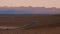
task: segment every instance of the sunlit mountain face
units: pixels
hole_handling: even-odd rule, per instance
[[[24,8],[19,7],[15,8],[16,7],[12,8],[0,8],[0,14],[60,14],[60,8],[51,8],[39,7],[22,7]]]

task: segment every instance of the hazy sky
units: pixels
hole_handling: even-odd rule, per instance
[[[60,8],[60,0],[0,0],[0,6],[8,6],[13,7],[18,6],[16,7],[21,6],[27,6],[40,7],[55,7]]]

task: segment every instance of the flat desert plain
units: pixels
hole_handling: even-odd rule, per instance
[[[17,26],[17,27],[20,27],[16,29],[11,30],[11,29],[5,30],[4,29],[0,29],[0,34],[60,34],[60,15],[47,15],[47,14],[0,14],[0,26]],[[22,26],[25,26],[25,25],[29,24],[30,26],[27,26],[27,27],[30,27],[29,29],[26,28],[25,29],[22,28]],[[33,27],[34,28],[30,27],[31,25],[32,24]],[[34,25],[34,26],[33,26]]]

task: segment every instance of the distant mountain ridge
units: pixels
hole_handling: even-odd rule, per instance
[[[60,14],[60,8],[51,8],[39,7],[16,7],[14,8],[0,8],[0,14]]]

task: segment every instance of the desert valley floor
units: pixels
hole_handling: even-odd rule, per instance
[[[11,29],[8,30],[0,29],[0,34],[60,34],[60,16],[58,15],[59,16],[55,15],[39,15],[33,14],[35,15],[30,14],[26,14],[20,15],[22,14],[18,15],[20,14],[12,15],[13,14],[9,15],[5,14],[6,15],[0,15],[0,26],[15,26],[19,27],[19,28],[11,30]],[[25,26],[24,25],[33,23],[34,21],[35,27],[34,28],[26,29],[21,28],[21,26]]]

